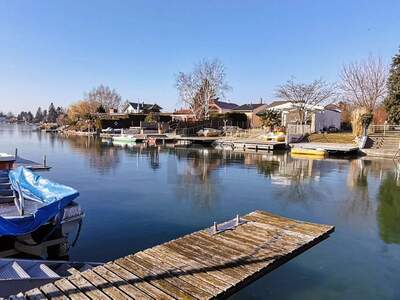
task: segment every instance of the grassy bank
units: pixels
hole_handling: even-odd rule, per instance
[[[327,143],[344,143],[348,144],[350,143],[354,143],[354,137],[352,133],[350,132],[342,132],[338,133],[316,134],[312,134],[308,137],[310,142]]]

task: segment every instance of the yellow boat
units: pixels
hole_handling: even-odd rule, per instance
[[[306,155],[321,156],[325,157],[328,153],[326,150],[322,149],[313,149],[297,148],[295,147],[291,149],[291,154],[300,155]]]

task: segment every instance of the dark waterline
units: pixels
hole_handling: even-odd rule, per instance
[[[81,192],[79,202],[86,213],[80,238],[76,246],[70,250],[70,258],[74,260],[107,261],[169,240],[209,226],[215,221],[221,221],[232,218],[237,213],[243,214],[259,209],[298,219],[335,225],[337,230],[330,238],[235,295],[231,299],[400,299],[400,166],[389,160],[360,159],[346,160],[335,159],[327,160],[293,159],[287,154],[260,154],[220,152],[211,149],[155,148],[109,146],[98,139],[83,137],[65,138],[43,133],[31,131],[25,126],[0,125],[0,152],[12,153],[17,146],[22,157],[41,161],[43,154],[47,154],[52,170],[43,174],[51,179],[74,187]]]

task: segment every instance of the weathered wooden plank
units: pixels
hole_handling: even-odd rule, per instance
[[[116,264],[114,262],[108,263],[103,266],[122,278],[130,284],[138,288],[155,299],[168,300],[175,299],[156,287],[145,281],[141,278],[132,273]]]
[[[205,240],[198,236],[192,235],[187,240],[190,244],[195,245],[201,248],[204,253],[209,253],[220,262],[229,263],[235,266],[235,270],[239,272],[243,272],[249,275],[255,271],[252,266],[244,265],[238,263],[238,259],[244,254],[237,251],[227,247],[224,247],[222,244],[215,240]]]
[[[91,299],[100,299],[105,300],[110,299],[109,297],[96,287],[93,285],[83,277],[82,276],[78,271],[77,273],[73,275],[68,277],[68,280],[74,284],[76,286]]]
[[[255,260],[253,261],[248,258],[255,255],[254,248],[247,247],[236,247],[236,245],[227,243],[223,240],[216,237],[219,235],[211,236],[213,237],[208,236],[196,235],[196,238],[206,243],[212,244],[215,249],[219,250],[224,253],[229,253],[231,256],[230,260],[240,261],[241,265],[246,267],[253,272],[257,271],[262,266],[260,262]]]
[[[251,220],[254,218],[257,222],[262,223],[270,224],[279,227],[287,229],[291,229],[293,231],[298,231],[302,233],[310,235],[311,234],[317,236],[328,232],[332,232],[334,228],[333,226],[318,224],[311,223],[307,222],[294,220],[280,216],[274,215],[270,213],[262,211],[256,211],[249,214],[244,217],[245,220]]]
[[[200,276],[204,280],[209,283],[223,290],[227,289],[232,286],[228,282],[224,281],[225,276],[222,272],[215,270],[210,269],[208,266],[201,264],[196,261],[192,260],[173,251],[163,246],[158,246],[150,249],[149,250],[166,260],[175,266],[179,268],[189,272],[195,276]]]
[[[227,266],[219,262],[215,262],[215,260],[209,257],[205,257],[200,254],[196,250],[188,249],[175,244],[164,244],[164,246],[177,253],[184,256],[189,260],[195,261],[200,264],[204,266],[201,270],[206,270],[213,271],[215,270],[219,272],[221,279],[233,286],[240,281],[241,276],[232,270],[230,266]]]
[[[160,276],[156,275],[150,271],[129,259],[123,258],[124,259],[119,259],[114,262],[117,264],[135,274],[143,279],[148,282],[175,298],[180,299],[190,299],[192,300],[197,299],[186,292],[185,292],[167,281]]]
[[[179,277],[179,275],[173,273],[171,269],[162,269],[160,263],[154,261],[149,257],[143,255],[139,252],[134,255],[131,255],[127,257],[129,259],[140,265],[150,271],[154,274],[158,276],[163,277],[164,279],[190,295],[191,295],[198,299],[209,299],[213,295],[197,287],[199,284],[193,285]]]
[[[52,282],[41,287],[40,288],[40,289],[42,292],[46,297],[46,298],[54,300],[68,300],[69,298],[64,295]]]
[[[156,255],[152,252],[148,251],[144,251],[146,252],[137,253],[137,255],[143,256],[157,265],[164,270],[183,280],[192,285],[197,287],[211,295],[220,294],[223,290],[211,284],[207,281],[205,281],[200,277],[192,275],[190,272],[179,268],[169,263],[165,256]]]
[[[228,254],[225,255],[209,246],[200,244],[197,245],[190,243],[190,238],[188,238],[186,242],[181,240],[182,241],[176,241],[175,243],[178,247],[188,249],[192,251],[192,255],[197,257],[197,258],[206,260],[212,263],[216,266],[219,266],[224,273],[228,273],[233,277],[240,280],[244,275],[250,275],[251,271],[244,267],[231,260]]]
[[[25,293],[25,296],[30,300],[47,300],[46,296],[37,288],[35,288]]]
[[[83,272],[82,271],[81,275],[92,284],[102,291],[107,295],[113,299],[119,300],[126,299],[133,299],[133,298],[122,292],[122,291],[115,287],[109,282],[98,275],[92,270],[88,270]]]
[[[135,299],[144,299],[149,300],[154,299],[137,288],[133,285],[131,285],[128,283],[123,279],[107,269],[105,267],[99,266],[92,270],[96,273],[101,276],[108,281],[114,286],[116,287]]]
[[[64,278],[54,282],[54,285],[58,287],[61,291],[71,299],[74,300],[89,300],[89,298],[70,282],[66,279]]]

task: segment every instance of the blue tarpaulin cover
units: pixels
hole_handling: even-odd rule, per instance
[[[42,177],[23,167],[18,167],[17,169],[10,171],[9,175],[10,181],[14,190],[18,191],[18,184],[20,186],[24,199],[29,199],[38,202],[44,206],[38,208],[32,215],[28,215],[21,217],[6,219],[0,216],[0,235],[21,235],[29,233],[35,230],[46,223],[60,212],[79,195],[78,191],[70,187],[56,183]]]

